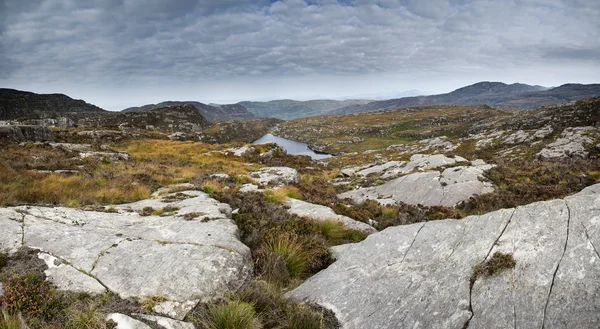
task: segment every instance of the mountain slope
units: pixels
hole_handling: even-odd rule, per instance
[[[363,105],[369,103],[369,100],[319,100],[299,101],[284,99],[286,100],[276,100],[265,102],[256,102],[246,101],[238,103],[248,109],[250,112],[259,117],[273,117],[286,120],[309,116],[312,116],[325,114],[333,110],[348,106],[357,105]]]
[[[10,120],[24,118],[49,118],[66,117],[75,120],[88,116],[91,114],[98,115],[104,114],[109,112],[101,108],[81,100],[73,99],[63,94],[38,94],[30,92],[4,88],[0,88],[0,120]]]
[[[600,84],[583,85],[579,84],[568,84],[547,90],[543,87],[515,83],[510,85],[498,82],[482,82],[461,88],[449,93],[428,96],[410,97],[373,102],[363,105],[350,106],[332,111],[333,114],[344,114],[420,106],[448,104],[459,105],[468,105],[485,104],[498,107],[513,107],[525,109],[568,102],[593,97],[600,96]]]
[[[137,107],[131,107],[123,110],[122,112],[128,112],[153,109],[176,105],[190,104],[196,108],[204,118],[212,122],[217,121],[244,120],[253,119],[255,116],[244,107],[238,104],[230,104],[213,106],[195,101],[166,101],[156,104],[150,104]]]

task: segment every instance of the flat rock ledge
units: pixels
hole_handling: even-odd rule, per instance
[[[409,163],[395,162],[392,167],[385,164],[358,171],[360,175],[366,171],[370,173],[383,173],[383,178],[387,174],[407,174],[377,186],[360,188],[339,194],[338,198],[343,199],[348,198],[357,203],[361,203],[367,200],[374,200],[384,205],[400,203],[428,206],[454,206],[466,200],[475,195],[480,195],[494,192],[493,184],[485,179],[483,173],[494,166],[479,160],[473,160],[470,165],[456,165],[456,164],[469,161],[461,157],[449,158],[442,155],[414,155]],[[454,165],[441,171],[422,171],[447,165]],[[409,172],[420,171],[413,174]]]
[[[600,184],[588,188],[575,195],[564,199],[539,202],[513,209],[505,209],[479,216],[471,216],[461,220],[443,220],[389,228],[370,236],[364,241],[338,248],[336,262],[287,294],[289,298],[316,303],[333,311],[344,329],[385,328],[597,328],[600,319]],[[512,254],[517,265],[491,276],[480,276],[470,285],[474,265],[490,259],[496,251]]]
[[[364,233],[371,234],[377,232],[371,225],[358,221],[346,216],[336,214],[331,208],[325,206],[314,204],[291,198],[289,198],[286,204],[289,213],[301,217],[305,217],[317,221],[322,221],[331,220],[340,222],[348,229],[352,229],[364,232]]]
[[[0,249],[13,251],[22,246],[38,249],[43,252],[39,255],[48,265],[46,273],[50,282],[65,290],[99,293],[109,290],[124,298],[139,298],[157,296],[165,297],[168,301],[156,306],[155,311],[180,319],[200,301],[208,301],[222,296],[230,291],[236,291],[251,279],[252,265],[249,248],[239,241],[237,225],[230,219],[231,208],[198,191],[182,191],[175,193],[166,193],[155,198],[117,207],[109,212],[86,211],[61,207],[44,207],[24,206],[0,209]],[[163,212],[163,216],[150,215],[146,216],[124,210],[138,210],[147,207]]]

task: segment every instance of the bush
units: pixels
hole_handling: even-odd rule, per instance
[[[211,329],[252,329],[259,328],[260,325],[256,317],[256,313],[252,304],[238,300],[234,300],[224,304],[209,307],[208,323]]]
[[[3,288],[5,293],[0,298],[0,302],[6,309],[9,313],[14,314],[20,312],[29,317],[34,317],[44,319],[49,319],[54,316],[58,308],[58,300],[55,295],[55,289],[47,282],[45,282],[41,276],[37,274],[28,274],[15,277],[7,281]]]

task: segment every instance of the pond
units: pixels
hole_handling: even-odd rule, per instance
[[[286,150],[288,154],[297,155],[307,155],[316,160],[331,157],[331,155],[329,154],[318,153],[310,149],[306,143],[299,142],[292,140],[279,137],[275,136],[271,134],[267,134],[254,141],[252,144],[260,144],[270,142],[272,142],[282,147]]]

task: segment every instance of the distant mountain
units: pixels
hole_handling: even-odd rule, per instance
[[[350,106],[335,110],[329,113],[336,114],[344,114],[375,111],[397,108],[403,108],[419,106],[448,104],[457,105],[468,105],[485,104],[497,107],[512,107],[526,109],[536,108],[542,106],[563,103],[593,97],[600,96],[600,84],[591,84],[587,85],[577,84],[568,84],[550,89],[540,86],[534,86],[523,84],[506,84],[499,82],[481,82],[458,89],[450,93],[426,96],[410,97],[371,102],[367,104]]]
[[[143,110],[123,112],[111,112],[102,116],[92,117],[79,121],[80,127],[124,130],[153,130],[173,132],[184,132],[199,131],[211,125],[200,113],[195,106],[188,104],[181,104],[158,108]]]
[[[244,107],[238,104],[214,105],[209,105],[195,101],[166,101],[156,104],[150,104],[138,107],[131,107],[123,110],[122,112],[129,112],[159,108],[176,105],[190,104],[198,110],[203,117],[212,122],[218,121],[241,120],[248,120],[256,117]]]
[[[237,104],[244,106],[249,111],[258,117],[272,117],[286,120],[298,118],[325,114],[333,110],[347,106],[368,104],[371,100],[327,100],[329,99],[320,100],[298,101],[285,99],[283,100],[276,100],[265,102],[258,102],[244,101]]]
[[[109,112],[101,108],[81,100],[73,99],[63,94],[38,94],[30,92],[11,89],[0,88],[0,120],[31,119],[64,117],[75,121],[90,115],[101,115]]]

